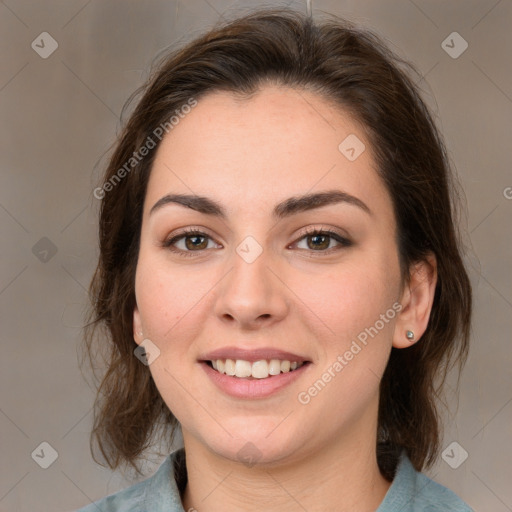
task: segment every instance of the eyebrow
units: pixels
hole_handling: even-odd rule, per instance
[[[369,215],[373,215],[368,206],[360,199],[345,192],[338,190],[331,190],[322,192],[291,197],[277,204],[274,208],[272,213],[273,219],[282,219],[298,213],[327,206],[333,204],[344,203],[358,207]],[[150,215],[156,211],[169,204],[178,204],[189,208],[204,214],[227,220],[226,210],[219,203],[209,198],[202,196],[182,194],[169,194],[164,196],[154,204],[149,213]]]

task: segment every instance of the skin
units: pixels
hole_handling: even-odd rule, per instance
[[[210,93],[162,140],[149,181],[144,208],[136,283],[136,307],[134,313],[134,337],[137,344],[149,338],[161,352],[149,368],[160,393],[182,426],[189,480],[182,502],[186,511],[193,507],[200,512],[245,510],[287,510],[371,512],[376,510],[391,485],[380,473],[375,453],[379,384],[393,346],[404,349],[419,340],[428,323],[437,278],[435,258],[412,267],[408,284],[402,284],[396,241],[396,226],[391,199],[378,174],[364,130],[355,120],[314,93],[269,85],[245,102],[226,92]],[[307,356],[311,363],[299,379],[270,398],[251,400],[228,397],[214,386],[197,360],[199,355],[226,345],[250,349],[270,346]],[[350,348],[352,341],[398,301],[403,307],[333,379],[307,404],[298,403],[298,393],[307,389]],[[338,203],[275,221],[270,215],[275,204],[289,197],[329,190],[342,190],[360,199],[370,208],[371,214],[352,204]],[[195,194],[212,198],[227,210],[226,221],[171,203],[149,214],[152,206],[168,193]],[[185,227],[196,227],[208,236],[200,250],[187,247],[183,238],[174,246],[193,254],[187,258],[161,245]],[[353,242],[346,248],[331,237],[319,251],[304,231],[312,227],[338,231]],[[355,134],[367,148],[355,161],[349,161],[337,147],[350,134]],[[260,244],[263,253],[249,265],[235,250],[248,235]],[[249,441],[257,448],[260,459],[251,467],[241,462],[236,454]],[[404,335],[410,328],[416,335],[412,343]]]

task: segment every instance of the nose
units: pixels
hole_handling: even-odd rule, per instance
[[[217,290],[217,296],[215,302],[215,313],[224,323],[236,324],[238,328],[246,330],[254,330],[278,322],[286,316],[289,306],[287,288],[276,266],[267,251],[263,251],[254,261],[241,255],[234,250],[230,262],[230,270],[221,281]]]

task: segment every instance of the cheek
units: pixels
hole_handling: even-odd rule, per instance
[[[190,347],[201,324],[199,316],[201,300],[212,286],[204,281],[205,276],[193,271],[172,271],[169,264],[148,252],[141,251],[138,262],[135,285],[137,304],[145,336],[158,347],[160,354],[151,364],[149,368],[156,386],[167,406],[180,420],[189,416],[191,407],[190,392],[196,393],[189,382],[189,367],[183,363],[191,354]]]
[[[393,331],[398,307],[398,286],[399,280],[398,267],[389,262],[390,258],[383,255],[370,258],[360,258],[349,265],[340,266],[329,274],[303,282],[298,295],[307,298],[309,329],[313,334],[320,349],[321,366],[298,398],[301,404],[307,404],[307,409],[313,418],[321,416],[335,428],[339,424],[363,413],[370,402],[377,396],[381,379],[386,367],[391,348]]]
[[[137,303],[145,333],[149,337],[161,343],[166,339],[176,339],[177,333],[182,331],[185,325],[193,322],[200,308],[201,301],[205,298],[212,285],[207,281],[205,273],[194,270],[192,266],[178,271],[174,270],[161,258],[155,258],[141,254],[137,268],[136,281],[136,291]]]
[[[382,252],[366,255],[362,253],[345,264],[336,265],[329,273],[324,272],[305,278],[303,274],[300,279],[293,283],[292,288],[307,306],[309,312],[307,316],[318,331],[319,327],[330,341],[325,347],[328,351],[332,348],[339,350],[361,333],[377,324],[380,337],[386,337],[392,329],[396,312],[392,307],[398,297],[399,280],[398,265],[393,263],[393,258],[388,254]],[[380,315],[384,315],[383,321]]]

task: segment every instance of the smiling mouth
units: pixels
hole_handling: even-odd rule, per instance
[[[260,360],[252,362],[246,360],[236,359],[216,359],[218,360],[203,361],[211,368],[222,374],[243,379],[263,379],[282,374],[292,372],[309,363],[308,361],[300,362],[294,361],[273,359],[269,360]]]

